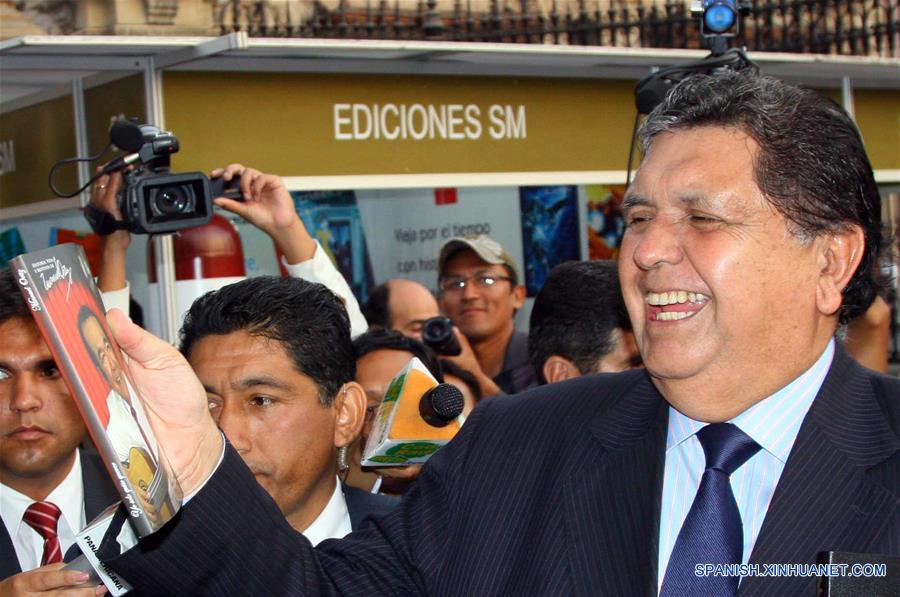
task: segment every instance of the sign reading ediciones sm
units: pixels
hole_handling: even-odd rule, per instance
[[[633,119],[633,83],[629,81],[486,77],[293,73],[235,73],[166,71],[164,81],[166,127],[178,135],[182,147],[172,164],[177,171],[208,170],[237,161],[284,176],[393,175],[455,173],[561,172],[625,169]]]
[[[333,107],[334,139],[340,141],[393,140],[479,140],[485,134],[493,140],[527,138],[527,118],[525,105],[492,104],[484,112],[478,104],[454,104],[388,103],[384,104],[336,103]]]

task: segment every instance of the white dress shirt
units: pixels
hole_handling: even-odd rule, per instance
[[[26,571],[40,567],[43,554],[44,539],[23,520],[24,513],[35,500],[5,485],[0,484],[0,513],[7,531],[12,540],[21,570]],[[43,501],[54,503],[61,511],[57,532],[63,555],[75,542],[75,533],[86,526],[84,503],[84,492],[82,474],[80,463],[80,454],[77,450],[72,468],[64,479]]]
[[[806,371],[786,386],[767,398],[757,403],[730,421],[759,444],[762,448],[730,476],[732,489],[743,524],[743,554],[741,564],[748,561],[776,487],[802,423],[829,370],[835,351],[834,340],[831,340],[818,360]],[[693,420],[670,406],[660,522],[658,560],[658,591],[661,587],[667,566],[678,535],[698,490],[705,467],[705,454],[696,433],[707,423]]]
[[[313,282],[321,283],[343,300],[350,320],[351,328],[351,337],[355,337],[363,333],[368,329],[368,325],[361,312],[358,302],[340,271],[334,265],[317,240],[314,257],[298,264],[288,264],[283,256],[282,263],[290,277],[303,279]]]
[[[108,312],[113,308],[118,308],[128,315],[129,311],[130,297],[130,285],[126,280],[126,286],[121,289],[111,291],[101,292],[101,298],[106,312]]]
[[[361,311],[359,304],[343,276],[330,259],[317,240],[315,254],[311,259],[295,264],[288,264],[282,255],[281,262],[290,277],[304,279],[311,282],[321,283],[343,300],[351,324],[351,337],[355,337],[363,333],[368,329],[368,325]],[[119,308],[127,315],[130,297],[130,286],[126,281],[126,288],[101,293],[105,309]]]
[[[352,529],[348,510],[340,481],[336,478],[335,490],[325,507],[316,519],[302,533],[314,546],[327,539],[334,538],[341,538],[350,533]]]

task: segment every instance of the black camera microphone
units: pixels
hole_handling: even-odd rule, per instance
[[[134,153],[140,150],[144,142],[143,133],[139,124],[129,120],[123,119],[117,119],[110,128],[109,134],[110,142],[122,151],[129,153]]]

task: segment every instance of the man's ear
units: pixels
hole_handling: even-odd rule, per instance
[[[566,358],[558,355],[551,355],[544,363],[542,368],[544,376],[548,383],[553,383],[581,376],[579,369],[575,366],[573,362]]]
[[[365,393],[361,386],[355,382],[347,382],[339,391],[332,406],[335,418],[334,445],[339,448],[350,445],[359,435],[362,429],[365,418],[366,400]]]
[[[513,307],[517,310],[523,307],[526,296],[526,287],[522,284],[517,284],[513,289]]]
[[[820,271],[817,290],[817,306],[820,312],[826,315],[833,315],[837,313],[842,303],[842,292],[847,285],[860,264],[865,248],[865,236],[860,226],[853,224],[844,231],[824,234],[817,238],[815,242],[819,243],[819,258]]]

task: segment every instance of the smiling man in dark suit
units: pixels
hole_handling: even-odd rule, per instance
[[[838,326],[865,307],[877,287],[881,202],[859,133],[845,112],[819,95],[749,73],[726,73],[686,80],[649,116],[643,128],[645,158],[625,201],[628,226],[619,256],[622,288],[646,369],[613,375],[589,376],[482,403],[470,416],[457,438],[432,457],[398,509],[370,529],[316,549],[290,530],[229,445],[225,447],[209,416],[199,383],[168,346],[130,325],[118,312],[112,318],[121,345],[132,356],[135,376],[150,383],[156,428],[186,491],[198,491],[163,539],[109,560],[132,584],[158,594],[272,594],[587,595],[812,594],[816,580],[808,576],[736,576],[736,567],[746,564],[811,564],[824,549],[897,556],[900,551],[900,401],[900,381],[861,368],[834,339]],[[706,575],[705,565],[717,565],[726,573]]]

